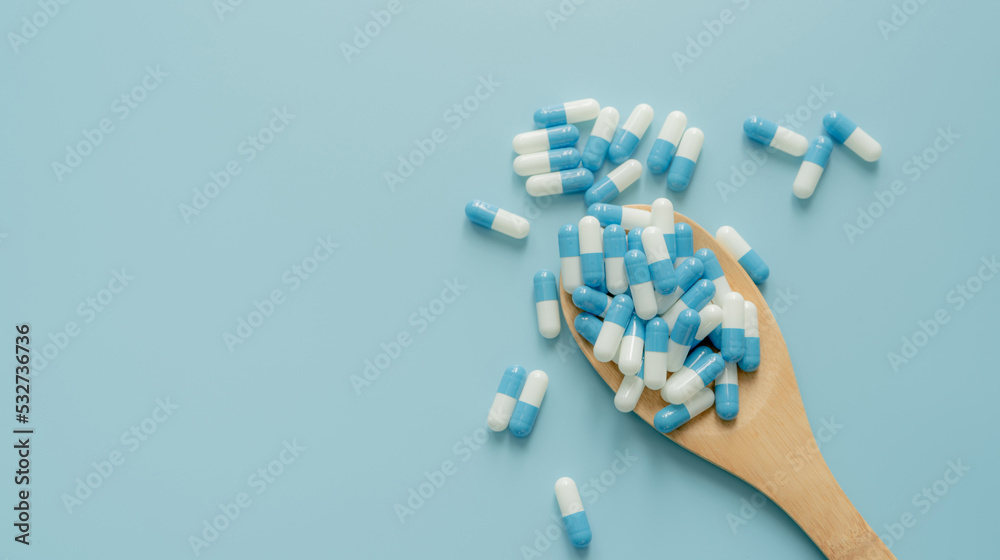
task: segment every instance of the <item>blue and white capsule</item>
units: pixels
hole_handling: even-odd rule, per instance
[[[586,286],[580,286],[573,292],[572,297],[575,306],[583,311],[599,317],[604,318],[611,305],[612,299],[613,298],[604,293]]]
[[[503,375],[496,395],[488,415],[487,424],[492,431],[501,432],[507,428],[516,404],[526,380],[527,372],[524,368],[518,365],[512,365],[506,369]]]
[[[795,157],[799,157],[806,153],[808,146],[808,140],[803,136],[789,129],[761,117],[751,116],[744,121],[743,126],[744,131],[748,138],[761,144],[772,147]]]
[[[742,358],[745,351],[745,304],[743,296],[737,292],[731,292],[721,298],[721,307],[723,312],[720,350],[723,358],[728,362],[737,362]]]
[[[729,421],[735,419],[739,410],[739,392],[737,364],[730,362],[726,362],[724,370],[716,380],[714,392],[715,392],[715,409],[719,418]]]
[[[637,316],[633,314],[626,328],[620,344],[619,357],[618,363],[619,369],[623,374],[631,376],[639,373],[643,363],[643,354],[646,322]]]
[[[548,383],[547,374],[541,370],[534,370],[527,376],[525,383],[512,414],[509,425],[510,430],[513,435],[521,438],[525,437],[531,432],[536,420]]]
[[[670,433],[689,421],[693,418],[709,409],[714,403],[714,392],[709,388],[703,388],[684,404],[672,404],[660,410],[654,417],[654,427],[662,433]]]
[[[666,172],[672,161],[687,124],[687,117],[682,111],[673,111],[667,116],[647,159],[647,166],[653,174],[658,174]]]
[[[596,181],[585,193],[585,202],[589,205],[609,202],[630,186],[641,176],[642,166],[638,160],[630,159],[613,170],[605,177]]]
[[[582,278],[584,285],[605,292],[605,279],[603,245],[603,231],[597,218],[590,216],[585,216],[578,222],[578,228],[580,240],[580,253]]]
[[[673,306],[683,295],[688,290],[702,277],[703,270],[703,266],[700,260],[696,258],[689,258],[675,269],[678,280],[678,285],[672,293],[664,295],[657,293],[655,295],[657,302],[657,314],[661,315]]]
[[[703,279],[697,282],[681,296],[681,298],[668,309],[661,316],[667,323],[672,332],[675,328],[674,325],[679,315],[683,312],[690,309],[697,313],[707,305],[714,295],[715,291],[714,284],[707,280]]]
[[[675,224],[675,239],[676,245],[675,266],[678,266],[690,258],[694,256],[693,241],[693,230],[689,224],[683,222]]]
[[[691,350],[685,359],[682,369],[687,368],[693,368],[695,364],[699,362],[702,358],[711,353],[711,349],[705,346],[697,346]],[[666,387],[666,382],[660,391],[660,395],[664,402],[671,402],[668,398]]]
[[[628,249],[625,229],[618,224],[609,224],[604,230],[603,238],[605,278],[606,288],[611,294],[616,295],[626,292],[628,288],[628,279],[624,261],[624,257]]]
[[[677,251],[675,230],[674,213],[672,202],[666,198],[657,198],[651,205],[651,225],[660,229],[663,234],[667,249],[676,268],[678,263],[676,261]]]
[[[760,364],[761,354],[758,319],[758,311],[756,305],[749,301],[745,301],[744,322],[745,348],[743,357],[739,361],[739,366],[743,371],[750,372],[756,371]]]
[[[643,367],[645,374],[644,379],[646,387],[653,390],[660,390],[667,381],[667,359],[669,335],[669,330],[664,319],[657,317],[648,322],[645,329],[644,356]]]
[[[596,99],[589,98],[542,107],[534,113],[534,121],[537,128],[545,128],[588,121],[596,118],[600,110],[600,106]]]
[[[624,413],[632,412],[637,404],[644,389],[644,363],[636,375],[623,375],[621,383],[615,394],[614,403],[617,410]]]
[[[610,144],[619,122],[619,112],[613,107],[608,106],[601,109],[581,156],[583,167],[591,171],[597,171],[603,164],[606,158]]]
[[[630,230],[627,235],[627,246],[628,250],[635,250],[644,252],[641,238],[641,234],[644,228],[637,227]]]
[[[697,251],[694,256],[703,262],[704,268],[704,278],[712,281],[715,285],[716,289],[713,301],[718,302],[726,294],[732,291],[724,272],[714,252],[706,248],[704,248]]]
[[[675,269],[671,259],[662,230],[654,226],[642,229],[641,238],[643,247],[655,290],[659,293],[665,295],[673,292],[678,287],[678,281]]]
[[[832,141],[825,136],[820,136],[814,139],[807,152],[793,183],[793,194],[800,199],[807,199],[811,197],[815,190],[829,160],[832,150]]]
[[[675,324],[670,329],[667,359],[667,371],[672,373],[681,369],[690,349],[693,345],[696,333],[700,324],[700,317],[697,311],[689,309],[679,314]]]
[[[676,373],[670,376],[663,391],[667,397],[666,401],[673,403],[682,403],[687,401],[691,398],[700,390],[706,387],[722,373],[725,367],[725,362],[719,354],[709,352],[690,367],[684,366]]]
[[[834,140],[841,143],[867,162],[875,162],[880,158],[882,151],[881,145],[873,138],[843,114],[836,111],[832,111],[823,117],[823,126]]]
[[[575,145],[579,138],[579,131],[576,126],[569,124],[521,133],[515,136],[512,142],[513,150],[518,154],[529,154],[554,150],[560,148],[571,147]]]
[[[475,224],[509,236],[517,239],[521,239],[527,236],[530,230],[530,224],[526,219],[480,200],[472,200],[465,206],[465,212],[468,218]]]
[[[769,268],[762,258],[751,247],[735,229],[729,226],[723,226],[716,231],[716,238],[739,263],[756,284],[762,284],[769,277]]]
[[[576,483],[570,477],[562,477],[555,482],[555,493],[567,532],[572,545],[578,549],[587,547],[592,539],[592,533]]]
[[[651,319],[656,315],[657,308],[653,285],[646,257],[643,252],[636,250],[631,250],[626,253],[625,262],[629,283],[631,296],[633,300],[635,313],[641,318],[646,320]]]
[[[571,294],[579,287],[583,285],[580,254],[579,236],[577,226],[573,224],[565,224],[560,229],[558,235],[558,243],[560,259],[560,273],[563,290]]]
[[[715,304],[710,303],[703,308],[699,313],[701,321],[698,331],[696,332],[694,345],[698,345],[716,329],[722,324],[723,313],[721,307]]]
[[[603,321],[590,313],[582,312],[574,319],[574,329],[593,346],[596,342],[600,331],[603,325]]]
[[[602,325],[599,335],[594,345],[593,352],[596,359],[601,362],[609,362],[617,353],[628,322],[633,314],[634,308],[632,298],[627,295],[623,294],[615,297]]]
[[[632,111],[622,127],[617,130],[609,148],[609,157],[613,164],[620,164],[630,157],[638,145],[640,140],[648,128],[654,116],[653,108],[647,104],[639,104]]]
[[[704,133],[698,128],[689,128],[684,133],[668,172],[667,179],[668,188],[674,191],[683,191],[689,187],[704,140]]]
[[[526,190],[529,195],[536,197],[563,194],[571,194],[585,191],[592,186],[594,179],[593,175],[588,169],[576,168],[556,172],[546,173],[529,177],[526,182]]]
[[[580,153],[574,148],[563,148],[550,151],[521,155],[514,159],[513,166],[514,172],[521,176],[529,176],[571,169],[578,167],[580,162]]]
[[[620,206],[611,204],[591,204],[588,209],[588,214],[597,217],[603,227],[613,224],[621,225],[624,229],[629,230],[639,227],[646,227],[650,225],[651,213],[645,210]]]
[[[536,273],[533,280],[534,296],[536,304],[536,312],[539,331],[542,336],[549,339],[554,338],[560,334],[561,324],[557,282],[555,274],[547,270],[541,270]]]

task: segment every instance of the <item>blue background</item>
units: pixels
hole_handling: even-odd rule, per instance
[[[710,229],[734,224],[772,267],[764,290],[786,338],[812,427],[839,426],[821,451],[849,497],[900,558],[982,557],[1000,490],[994,473],[1000,447],[992,419],[999,388],[993,356],[1000,280],[989,280],[960,308],[952,292],[997,253],[997,192],[986,154],[994,141],[998,4],[927,2],[884,36],[879,21],[891,22],[894,2],[563,3],[543,2],[407,2],[386,26],[370,23],[387,2],[246,2],[220,15],[213,1],[69,3],[16,48],[10,39],[42,8],[32,0],[2,5],[0,136],[2,315],[12,347],[15,324],[31,323],[32,363],[31,548],[13,542],[13,435],[0,456],[5,554],[12,558],[194,558],[191,540],[243,492],[252,502],[197,554],[207,558],[316,557],[523,558],[532,547],[547,558],[632,556],[813,558],[821,554],[787,516],[746,484],[679,448],[634,416],[615,412],[611,393],[578,352],[566,330],[553,342],[537,335],[530,277],[539,268],[558,268],[555,229],[585,212],[582,196],[532,200],[511,170],[510,138],[532,126],[531,113],[542,105],[592,96],[626,114],[639,102],[651,103],[658,114],[636,154],[643,162],[666,113],[680,108],[707,136],[691,189],[671,197],[677,209]],[[759,150],[740,130],[751,113],[775,119],[799,111],[797,130],[810,137],[820,133],[822,113],[840,109],[883,143],[883,158],[871,166],[838,146],[814,198],[803,204],[790,194],[798,160],[774,153],[760,166],[744,163]],[[485,417],[503,369],[512,363],[549,371],[551,383],[534,432],[523,442],[503,432],[482,440]],[[589,553],[579,554],[554,530],[553,482],[562,475],[590,484],[585,500],[595,536]],[[522,242],[470,225],[461,209],[476,197],[532,219],[532,233]],[[888,357],[941,308],[948,319],[908,362],[894,369]],[[283,302],[232,352],[224,339],[275,289]],[[241,169],[199,214],[185,217],[181,210],[232,159]],[[69,174],[52,169],[106,117],[115,127]],[[283,109],[294,116],[252,160],[239,146]],[[844,232],[898,179],[907,190],[854,237]],[[664,178],[647,174],[615,202],[644,204],[665,193]],[[287,274],[314,253],[318,237],[340,246],[295,288]],[[385,175],[435,133],[435,150],[391,189]],[[99,312],[83,311],[123,266],[134,279]],[[932,504],[913,497],[943,478],[951,460],[970,468]],[[149,66],[167,74],[126,114],[117,100],[141,84]],[[369,384],[355,385],[383,345],[397,355]],[[429,477],[442,483],[408,515],[397,513]],[[137,448],[121,435],[144,421],[153,432]],[[359,52],[344,54],[365,24],[377,32]],[[177,407],[161,424],[147,418],[167,398]],[[117,451],[125,460],[106,478],[97,470]],[[434,302],[455,279],[462,287],[452,303]],[[60,331],[72,320],[80,331],[59,349]],[[702,34],[689,64],[674,62]],[[635,458],[623,472],[616,462],[616,450]],[[89,476],[101,484],[89,493],[77,487]],[[917,175],[914,156],[935,160]],[[743,165],[754,173],[743,182],[733,174]],[[917,524],[891,531],[909,513]],[[937,144],[939,128],[958,136]],[[254,473],[271,465],[270,483]]]

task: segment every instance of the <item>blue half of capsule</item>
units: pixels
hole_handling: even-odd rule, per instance
[[[690,351],[684,363],[684,366],[690,369],[694,370],[696,365],[701,360],[707,355],[712,353],[710,348],[703,345],[701,345]]]
[[[632,315],[634,310],[634,305],[630,296],[624,294],[614,297],[611,306],[606,315],[605,321],[609,321],[622,327],[626,327],[628,322]]]
[[[583,312],[578,314],[574,322],[574,328],[580,335],[593,345],[596,341],[603,325],[603,321],[590,313]]]
[[[754,249],[750,249],[745,255],[738,260],[739,264],[744,268],[753,281],[757,284],[763,283],[769,277],[769,267]]]
[[[645,254],[638,250],[633,249],[627,252],[625,256],[625,264],[630,286],[634,286],[648,282],[651,282],[651,277]]]
[[[706,248],[704,248],[697,251],[694,255],[696,258],[702,261],[704,270],[703,277],[713,281],[724,276],[724,272],[717,258],[711,250]]]
[[[560,229],[558,235],[559,252],[560,258],[575,257],[580,256],[579,238],[578,229],[575,224],[565,224]]]
[[[602,251],[597,253],[583,253],[580,255],[581,259],[581,271],[583,280],[586,285],[597,290],[605,291],[605,279],[604,256]]]
[[[708,338],[713,345],[717,348],[721,348],[722,344],[721,337],[721,332],[722,330],[721,325],[719,325],[709,333]]]
[[[604,293],[586,286],[581,286],[574,291],[572,297],[575,306],[585,312],[598,316],[604,316],[608,310],[611,304],[612,298]]]
[[[611,224],[621,224],[623,215],[623,207],[618,205],[599,203],[595,203],[588,206],[588,214],[597,218],[602,226],[607,226]]]
[[[715,284],[708,280],[702,279],[697,282],[689,289],[684,294],[680,299],[690,310],[699,311],[715,296]]]
[[[771,121],[755,116],[751,116],[744,121],[743,128],[746,135],[752,140],[765,145],[770,145],[778,129],[778,125]]]
[[[716,383],[715,388],[715,407],[717,415],[724,420],[732,420],[737,416],[739,409],[739,389],[738,385],[729,383]]]
[[[598,136],[591,134],[588,139],[581,157],[583,167],[591,171],[597,171],[603,164],[605,160],[610,146],[610,142]]]
[[[690,346],[694,341],[695,335],[700,324],[700,316],[696,310],[688,309],[680,313],[670,334],[670,340],[681,346]]]
[[[643,251],[643,247],[641,239],[642,228],[637,227],[629,231],[627,235],[627,246],[629,250],[634,250]]]
[[[667,140],[661,138],[657,138],[652,147],[647,160],[647,168],[654,174],[658,174],[666,172],[671,163],[676,150],[677,146]]]
[[[669,189],[676,192],[684,191],[690,184],[696,166],[696,162],[684,157],[674,157],[669,169],[667,181]]]
[[[743,356],[739,361],[739,368],[747,372],[752,372],[757,370],[759,366],[761,357],[760,341],[760,337],[745,336],[745,348]]]
[[[661,317],[656,317],[646,323],[644,344],[645,350],[656,352],[668,352],[669,329],[667,323]]]
[[[627,238],[625,229],[617,224],[610,224],[604,228],[603,239],[604,259],[623,257],[627,251]]]
[[[512,365],[506,369],[501,379],[498,392],[516,399],[518,398],[523,387],[527,376],[527,371],[522,367],[518,365]]]
[[[579,549],[587,547],[590,543],[592,539],[592,532],[585,511],[580,511],[563,517],[566,530],[571,542],[575,548]]]
[[[575,145],[579,138],[579,131],[577,127],[570,124],[560,126],[550,127],[546,129],[550,150],[558,148],[569,147]]]
[[[699,258],[688,258],[675,269],[675,273],[677,277],[678,287],[685,292],[691,288],[695,282],[702,278],[704,270],[704,266]]]
[[[500,209],[498,207],[480,200],[473,200],[468,202],[465,208],[465,212],[468,218],[474,223],[483,227],[490,229]]]
[[[821,167],[825,168],[832,152],[832,141],[825,136],[821,135],[813,140],[805,155],[805,160],[816,164]]]
[[[703,358],[696,362],[691,369],[696,373],[706,386],[716,379],[724,370],[725,366],[725,362],[719,354],[709,352]]]
[[[548,152],[549,157],[550,171],[555,172],[575,168],[579,166],[580,160],[580,154],[575,148],[563,148],[554,150]]]
[[[737,362],[742,358],[745,351],[745,344],[744,329],[742,328],[722,328],[721,333],[721,345],[720,350],[725,361],[733,362]]]
[[[672,293],[678,285],[678,281],[675,269],[670,259],[666,259],[649,264],[650,274],[654,281],[654,286],[657,292],[664,295]]]
[[[615,133],[609,148],[609,153],[612,163],[617,164],[621,164],[629,158],[638,145],[640,138],[633,133],[623,128],[618,128]]]
[[[690,225],[682,222],[675,225],[676,259],[682,259],[694,256],[693,241],[693,231]]]
[[[546,270],[541,270],[534,275],[533,282],[535,303],[546,301],[558,300],[558,289],[556,276],[553,272]]]
[[[836,111],[832,111],[823,117],[823,126],[831,137],[839,143],[845,142],[857,128],[857,125],[847,117]]]

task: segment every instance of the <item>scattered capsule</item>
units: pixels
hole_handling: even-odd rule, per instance
[[[603,324],[602,320],[591,314],[586,312],[580,312],[574,321],[574,327],[576,331],[592,345],[596,343],[600,330]]]
[[[743,128],[745,133],[750,139],[762,144],[769,146],[793,156],[799,157],[806,153],[809,144],[805,137],[791,130],[766,119],[755,116],[751,116],[744,121]]]
[[[625,229],[616,224],[609,224],[604,230],[603,238],[604,256],[605,280],[607,290],[615,296],[628,290],[628,278],[624,263],[624,256],[627,251],[627,239]]]
[[[642,230],[641,237],[642,243],[647,260],[654,287],[658,293],[665,295],[671,293],[677,288],[678,280],[662,231],[653,225]]]
[[[633,315],[630,319],[623,336],[620,346],[618,366],[621,372],[626,375],[633,375],[637,374],[642,366],[643,360],[643,352],[645,332],[645,321],[635,315]]]
[[[674,324],[680,314],[689,309],[697,313],[707,305],[714,295],[714,284],[703,279],[698,281],[680,297],[680,299],[664,312],[661,316],[667,323],[672,332],[675,329]]]
[[[609,148],[609,159],[615,164],[620,164],[630,157],[638,145],[640,140],[645,133],[653,118],[654,114],[653,108],[647,104],[639,104],[633,110],[622,127],[617,130]]]
[[[571,194],[585,191],[592,186],[594,179],[593,174],[588,169],[576,168],[560,171],[530,176],[526,182],[526,189],[529,195],[536,197],[563,194]]]
[[[687,401],[691,398],[700,390],[706,387],[720,375],[725,368],[725,362],[719,354],[713,353],[708,353],[690,367],[684,366],[676,373],[670,376],[663,391],[667,397],[667,402],[676,403],[682,403]]]
[[[575,148],[564,148],[555,150],[544,152],[521,155],[517,156],[513,163],[513,169],[519,176],[528,176],[542,174],[575,168],[580,164],[580,154]]]
[[[686,223],[681,222],[675,225],[675,234],[676,252],[674,259],[675,266],[678,266],[686,260],[694,255],[693,242],[693,229]]]
[[[600,110],[600,105],[595,99],[589,98],[544,107],[537,110],[534,115],[534,120],[536,127],[543,128],[588,121],[596,118]]]
[[[832,150],[832,141],[823,135],[814,139],[807,152],[793,183],[793,194],[800,199],[808,199],[814,192],[829,160]]]
[[[519,396],[525,383],[527,372],[522,366],[514,365],[507,368],[503,375],[496,395],[488,415],[487,425],[492,431],[501,432],[507,428]]]
[[[644,389],[644,365],[641,365],[637,375],[623,375],[622,381],[615,395],[614,402],[616,409],[623,413],[627,413],[633,411],[639,400]]]
[[[695,335],[700,324],[700,317],[697,311],[688,309],[679,314],[675,324],[670,329],[667,359],[667,372],[676,372],[683,366],[684,360],[693,344]]]
[[[702,278],[703,270],[703,266],[700,260],[696,258],[691,258],[686,260],[674,270],[678,279],[678,285],[672,293],[664,295],[657,293],[654,294],[657,302],[657,314],[663,314],[679,300],[687,290],[691,288],[695,282]]]
[[[657,174],[666,172],[674,156],[687,124],[686,115],[680,111],[674,111],[668,114],[647,159],[647,166],[653,174]]]
[[[709,388],[703,388],[684,404],[672,404],[660,410],[654,417],[654,427],[662,433],[669,433],[686,423],[692,418],[708,410],[714,402],[714,392]]]
[[[644,228],[637,227],[630,230],[627,235],[627,246],[628,250],[635,250],[644,252],[641,238],[641,234]]]
[[[739,409],[739,393],[737,364],[730,362],[726,362],[722,374],[716,379],[715,388],[715,407],[718,417],[724,420],[732,420],[737,416]]]
[[[517,134],[512,141],[513,150],[518,154],[530,154],[574,146],[579,138],[579,131],[576,126],[569,124]]]
[[[712,353],[710,348],[703,346],[698,346],[690,351],[690,352],[684,361],[683,368],[691,368],[704,357]],[[660,389],[660,395],[664,402],[671,402],[668,398],[666,388],[666,384]]]
[[[743,296],[737,292],[731,292],[721,298],[721,306],[723,313],[720,350],[723,358],[728,362],[738,362],[743,356],[745,349],[745,333],[744,329],[745,319],[745,308]]]
[[[762,284],[769,277],[769,268],[760,256],[750,246],[735,229],[729,226],[722,226],[716,233],[716,238],[740,264],[756,284]]]
[[[881,145],[873,138],[843,114],[836,111],[832,111],[823,117],[823,126],[832,138],[846,147],[868,162],[875,162],[880,158],[882,151]]]
[[[609,309],[613,298],[595,289],[585,286],[580,286],[573,292],[572,297],[575,306],[583,311],[599,317],[604,317]]]
[[[601,362],[609,362],[619,349],[621,340],[626,326],[633,313],[634,309],[632,298],[627,295],[623,294],[615,297],[602,325],[599,335],[594,345],[593,352],[596,359]]]
[[[562,477],[555,482],[555,492],[567,533],[573,546],[579,549],[587,547],[592,539],[592,533],[576,483],[570,477]]]
[[[666,245],[672,261],[676,260],[677,252],[673,206],[670,200],[665,198],[657,198],[651,206],[651,221],[650,225],[657,227],[662,231]],[[678,263],[674,262],[675,267]]]
[[[583,167],[591,171],[597,171],[603,164],[607,155],[610,144],[619,122],[619,112],[613,107],[602,108],[599,114],[588,139],[581,157]]]
[[[550,339],[558,336],[561,329],[561,324],[557,282],[555,274],[547,270],[540,270],[534,276],[534,296],[536,304],[536,311],[539,331],[542,336]]]
[[[743,356],[739,361],[739,366],[743,371],[750,372],[754,371],[759,367],[761,356],[757,308],[755,304],[749,301],[745,301],[744,322],[745,348]]]
[[[591,204],[588,209],[588,214],[597,217],[602,226],[606,227],[611,224],[621,225],[624,229],[629,230],[638,227],[645,227],[650,225],[651,214],[649,211],[609,204]]]
[[[704,134],[699,128],[689,128],[684,132],[673,161],[670,166],[667,178],[668,187],[674,191],[683,191],[689,186],[704,140]]]
[[[715,304],[710,303],[703,308],[699,313],[701,321],[698,331],[696,332],[694,345],[699,344],[717,328],[722,324],[723,314],[722,308]]]
[[[561,268],[561,279],[563,290],[571,294],[580,286],[583,285],[580,255],[579,237],[577,227],[573,224],[565,224],[560,229],[558,235],[558,243]]]
[[[646,257],[643,252],[636,250],[631,250],[626,253],[625,262],[629,283],[631,296],[635,307],[635,312],[640,318],[648,320],[654,317],[657,309],[653,286]]]
[[[613,170],[605,177],[596,181],[585,193],[585,202],[589,205],[599,203],[607,203],[630,186],[640,177],[642,170],[641,164],[638,160],[630,159]]]
[[[713,251],[704,248],[697,251],[694,256],[703,262],[704,268],[704,278],[712,281],[715,285],[716,289],[713,301],[717,302],[726,294],[732,291],[724,272]]]
[[[547,374],[541,370],[534,370],[528,375],[518,400],[515,405],[509,425],[511,433],[517,437],[526,437],[532,430],[543,398],[547,388],[548,382]]]
[[[584,216],[579,222],[578,227],[580,242],[580,255],[582,279],[585,285],[601,291],[605,291],[604,275],[603,232],[599,222],[594,216]]]
[[[666,382],[667,376],[667,358],[669,335],[669,330],[666,323],[662,318],[657,317],[646,323],[644,347],[645,351],[643,365],[645,372],[645,386],[653,390],[660,390]]]
[[[465,212],[468,218],[475,224],[504,234],[517,239],[522,239],[528,235],[530,228],[529,222],[524,218],[492,205],[479,200],[472,200],[465,206]]]

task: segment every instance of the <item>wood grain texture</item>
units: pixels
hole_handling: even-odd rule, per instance
[[[674,221],[688,223],[693,228],[695,249],[708,248],[715,253],[732,288],[754,303],[758,310],[761,345],[761,365],[755,373],[740,373],[740,412],[735,420],[726,423],[710,409],[666,436],[678,444],[749,483],[766,495],[794,519],[827,557],[833,560],[882,560],[895,558],[853,506],[835,480],[820,453],[808,423],[786,346],[773,315],[756,286],[735,259],[701,226],[676,212]],[[594,368],[611,388],[617,391],[623,377],[614,363],[599,363],[593,356],[592,347],[574,328],[574,320],[580,312],[572,302],[571,295],[560,288],[561,307],[572,334]],[[651,426],[656,413],[666,405],[657,391],[645,389],[634,412]],[[633,205],[629,207],[650,210],[650,205]]]

